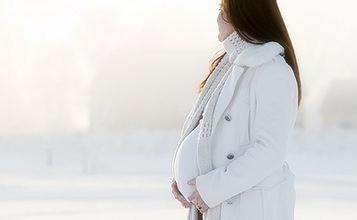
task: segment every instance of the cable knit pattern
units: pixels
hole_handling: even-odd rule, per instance
[[[229,55],[229,61],[232,63],[239,53],[245,49],[250,47],[255,45],[251,43],[246,41],[242,38],[241,39],[240,35],[235,31],[231,33],[222,43],[225,50]]]
[[[201,119],[197,147],[197,154],[200,156],[196,158],[199,171],[199,175],[205,174],[213,169],[211,154],[211,140],[213,115],[216,104],[222,89],[225,84],[231,70],[233,62],[237,55],[245,49],[253,45],[250,43],[245,41],[239,36],[237,32],[232,32],[222,43],[226,53],[215,69],[213,71],[207,81],[202,91],[196,100],[190,112],[187,116],[182,129],[180,138],[177,145],[172,162],[172,169],[176,154],[181,143],[184,139],[197,125],[200,119]],[[220,205],[209,209],[207,212],[203,213],[203,220],[220,220]],[[197,220],[199,212],[193,204],[189,209],[188,220]],[[239,70],[244,71],[244,67]]]

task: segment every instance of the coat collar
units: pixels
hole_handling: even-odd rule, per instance
[[[284,47],[279,44],[278,42],[272,41],[260,44],[254,44],[246,41],[242,39],[236,31],[232,32],[222,43],[223,47],[229,56],[229,61],[240,66],[244,66],[251,67],[258,66],[270,60],[279,54],[284,55]]]
[[[278,55],[284,55],[284,47],[279,44],[279,43],[274,41],[270,41],[259,45],[255,45],[242,51],[236,58],[234,62],[235,63],[241,66],[246,66],[251,67],[258,66],[269,61]]]
[[[228,38],[222,43],[229,57],[230,62],[234,64],[228,71],[230,71],[227,81],[227,85],[223,87],[221,95],[217,101],[217,103],[213,118],[213,133],[219,120],[226,109],[230,102],[233,97],[234,92],[237,88],[237,84],[241,75],[243,74],[246,68],[258,66],[271,60],[276,56],[284,53],[284,48],[279,43],[272,41],[262,44],[249,44],[241,45],[231,40],[235,38]]]

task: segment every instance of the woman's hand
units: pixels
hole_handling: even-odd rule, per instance
[[[188,197],[189,201],[193,203],[200,212],[203,213],[207,211],[209,207],[207,205],[202,199],[197,190],[196,186],[196,182],[195,177],[187,182],[188,184],[194,186],[195,188],[194,192]]]
[[[171,183],[172,193],[174,195],[175,199],[177,199],[185,208],[189,208],[190,206],[190,202],[185,199],[185,198],[178,189],[176,180],[173,178]]]

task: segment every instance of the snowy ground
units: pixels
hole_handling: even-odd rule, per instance
[[[186,219],[187,210],[179,205],[172,197],[170,187],[171,175],[170,164],[179,131],[141,131],[121,133],[90,134],[14,137],[0,137],[0,220],[33,220],[55,220],[60,219],[73,220],[91,219],[120,220],[152,219],[160,219],[181,220]],[[303,132],[296,128],[289,151],[288,163],[296,176],[296,189],[297,193],[296,220],[330,220],[334,219],[353,220],[357,219],[357,131],[350,131],[331,130],[320,133]]]

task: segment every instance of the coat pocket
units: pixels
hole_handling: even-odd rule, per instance
[[[278,209],[277,208],[281,203],[278,198],[281,190],[279,186],[285,182],[283,181],[275,186],[267,188],[252,188],[242,193],[241,194],[241,205],[240,203],[241,211],[241,220],[279,220],[275,217]]]
[[[283,167],[282,171],[277,172],[268,177],[260,183],[246,191],[242,193],[241,200],[241,208],[242,220],[293,220],[294,212],[295,199],[294,180],[294,176],[291,171],[287,167]]]
[[[235,219],[238,220],[264,220],[264,212],[263,197],[262,192],[264,192],[260,189],[251,189],[241,193],[240,210],[239,216]]]
[[[238,194],[224,201],[221,205],[221,212],[220,219],[223,220],[237,220],[241,218],[239,216],[241,212],[241,195],[243,194]]]

